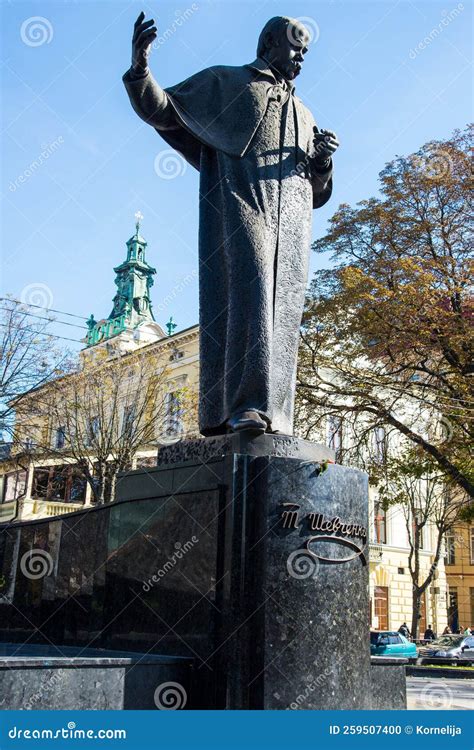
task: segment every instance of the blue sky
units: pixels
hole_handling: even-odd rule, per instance
[[[2,293],[80,315],[107,316],[115,289],[113,267],[125,258],[125,242],[133,232],[135,211],[143,212],[142,233],[148,241],[148,261],[158,269],[152,298],[162,325],[172,314],[180,329],[198,322],[197,283],[198,174],[189,166],[172,178],[160,176],[168,148],[152,128],[138,120],[130,106],[120,78],[129,65],[132,24],[142,8],[168,37],[153,51],[150,62],[155,77],[164,86],[177,83],[198,70],[216,64],[243,64],[254,59],[258,33],[268,18],[281,13],[304,19],[314,34],[301,76],[296,80],[297,92],[312,111],[320,127],[336,130],[342,143],[335,159],[335,186],[331,202],[314,214],[314,237],[323,235],[327,220],[341,202],[353,204],[377,192],[377,175],[386,162],[398,154],[410,153],[428,140],[445,138],[472,119],[471,76],[471,5],[467,2],[351,2],[335,0],[324,2],[203,0],[176,2],[47,2],[2,1]],[[67,337],[80,338],[81,330],[56,324],[56,332]],[[328,261],[313,255],[312,270]]]

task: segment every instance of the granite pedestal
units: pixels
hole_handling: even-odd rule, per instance
[[[214,685],[215,707],[234,709],[369,709],[372,701],[368,627],[369,607],[367,476],[360,471],[332,464],[333,454],[328,448],[292,437],[243,433],[230,436],[184,441],[160,450],[157,468],[124,476],[119,485],[119,499],[154,497],[164,490],[164,476],[171,499],[191,490],[182,512],[198,518],[204,493],[214,486],[219,493],[217,520],[214,647],[196,668]],[[390,708],[390,695],[386,694],[386,707]]]

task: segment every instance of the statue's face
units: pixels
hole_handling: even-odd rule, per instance
[[[282,31],[274,41],[274,45],[267,50],[266,59],[286,80],[293,80],[300,72],[310,40],[310,36],[306,28],[300,22],[295,21]]]

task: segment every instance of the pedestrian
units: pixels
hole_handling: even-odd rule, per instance
[[[406,622],[403,622],[398,631],[400,633],[407,639],[411,637],[411,634],[408,627]]]
[[[428,627],[425,631],[424,636],[424,640],[429,641],[435,640],[436,638],[436,634],[432,629],[431,625],[428,625]]]
[[[463,633],[465,635],[470,636],[471,634],[471,629],[468,627],[467,626]]]
[[[444,630],[443,633],[443,635],[452,634],[452,630],[450,629],[449,625],[447,625]]]

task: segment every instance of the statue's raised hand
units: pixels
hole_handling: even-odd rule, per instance
[[[145,22],[145,13],[141,12],[134,25],[134,31],[132,39],[132,69],[138,73],[144,73],[148,67],[148,58],[151,45],[157,36],[157,28],[154,24],[154,19]]]

